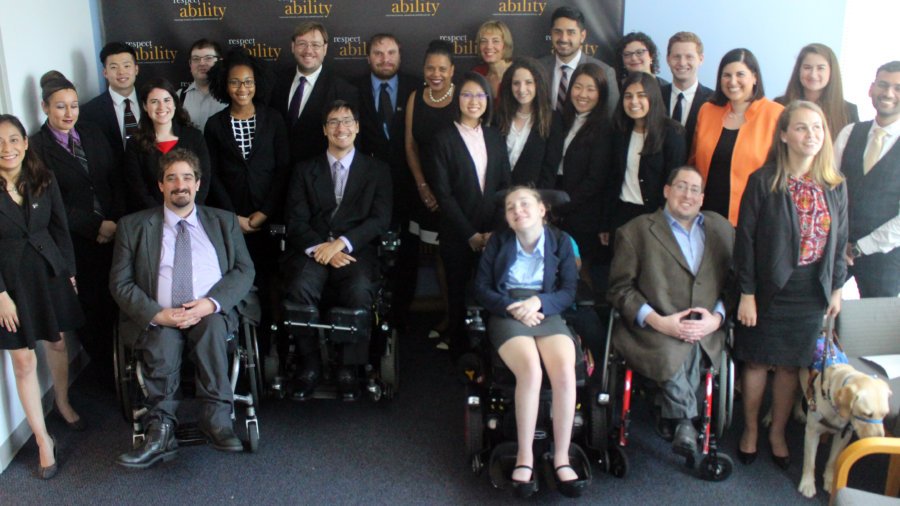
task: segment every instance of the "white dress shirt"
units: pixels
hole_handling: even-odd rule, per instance
[[[304,76],[307,82],[304,87],[299,108],[298,116],[302,113],[311,93],[316,81],[320,75],[323,67],[320,65],[319,69],[308,75],[303,75],[298,68],[296,72],[287,100],[286,106],[289,110],[291,100],[296,90],[300,83],[300,77]]]
[[[532,127],[532,119],[529,118],[521,130],[516,129],[514,120],[511,124],[509,132],[506,141],[510,164],[510,168],[513,169],[519,158],[524,148]]]
[[[119,128],[123,143],[125,142],[125,133],[124,120],[125,106],[124,102],[126,98],[130,100],[130,104],[131,110],[135,117],[136,122],[139,122],[142,112],[142,107],[138,100],[137,94],[134,88],[128,97],[119,94],[110,88],[109,92],[113,102]]]
[[[693,101],[699,86],[699,80],[696,80],[692,86],[685,90],[678,89],[675,83],[672,83],[672,90],[670,99],[669,114],[670,119],[673,116],[676,105],[678,101],[677,99],[679,92],[684,94],[682,105],[682,116],[680,121],[683,127],[685,126],[692,106]]]
[[[572,59],[567,63],[560,60],[558,56],[555,59],[555,63],[552,74],[552,86],[549,91],[551,96],[552,105],[551,109],[556,111],[557,105],[557,95],[560,79],[560,67],[564,65],[568,66],[567,74],[568,86],[571,86],[572,82],[572,76],[576,68],[582,57],[582,50],[579,48]]]
[[[619,197],[623,202],[639,205],[644,205],[640,187],[639,174],[639,167],[645,139],[645,134],[636,132],[633,130],[631,134],[626,161],[626,171]]]

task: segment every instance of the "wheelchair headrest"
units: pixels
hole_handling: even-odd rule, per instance
[[[570,198],[567,192],[561,190],[549,189],[535,189],[540,196],[542,201],[550,208],[554,208],[566,204],[570,202]],[[502,208],[506,198],[510,191],[509,189],[499,191],[495,194],[496,204]]]

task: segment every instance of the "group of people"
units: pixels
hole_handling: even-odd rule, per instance
[[[132,47],[112,41],[99,53],[108,90],[80,107],[76,87],[57,71],[41,78],[41,103],[48,120],[30,138],[16,117],[0,116],[0,175],[6,191],[0,198],[0,238],[7,252],[0,261],[0,346],[12,354],[19,395],[40,449],[40,476],[48,479],[56,473],[55,445],[43,423],[33,347],[45,340],[59,415],[75,430],[85,426],[68,401],[65,332],[77,330],[104,381],[111,381],[111,334],[115,321],[143,356],[149,396],[145,445],[119,457],[120,465],[142,468],[175,456],[175,401],[184,340],[198,366],[198,395],[204,405],[201,427],[218,450],[240,450],[230,419],[231,402],[222,337],[234,329],[237,305],[254,284],[261,290],[264,327],[277,320],[281,300],[317,306],[327,285],[335,288],[339,304],[366,309],[373,304],[377,238],[392,225],[402,230],[392,318],[403,330],[415,288],[420,242],[438,244],[447,301],[446,339],[454,362],[471,352],[464,327],[466,289],[473,281],[477,299],[490,311],[489,339],[515,375],[519,448],[512,482],[526,494],[535,482],[531,450],[543,362],[553,387],[554,463],[562,491],[576,495],[577,472],[569,466],[568,447],[575,401],[575,339],[559,315],[572,303],[579,278],[623,315],[614,343],[635,370],[660,384],[658,430],[680,454],[696,450],[696,389],[701,361],[718,361],[726,319],[737,317],[735,356],[743,362],[744,429],[738,455],[749,464],[757,453],[757,418],[769,368],[775,366],[771,452],[781,466],[789,462],[784,432],[798,368],[808,366],[824,314],[837,314],[849,265],[863,296],[897,296],[900,291],[900,148],[894,148],[900,122],[900,61],[880,66],[869,92],[877,117],[859,124],[855,105],[844,102],[838,59],[824,44],[810,44],[801,50],[784,96],[771,100],[765,95],[759,62],[748,48],[728,51],[720,61],[714,90],[698,83],[704,44],[693,32],[676,32],[665,47],[673,83],[658,77],[661,56],[651,37],[636,31],[621,38],[612,67],[583,53],[585,16],[573,7],[560,7],[550,16],[553,53],[540,58],[514,57],[512,33],[502,21],[487,21],[477,32],[482,63],[457,78],[452,44],[437,39],[428,44],[423,64],[424,83],[400,71],[400,43],[392,34],[373,35],[368,45],[369,72],[353,84],[327,66],[328,32],[319,22],[304,22],[292,33],[290,50],[297,64],[276,76],[241,47],[223,53],[217,43],[202,38],[189,49],[192,83],[180,91],[161,77],[136,85],[139,65]],[[322,374],[317,338],[299,335],[295,398],[308,399]],[[367,350],[346,346],[337,378],[344,397],[353,399]],[[285,252],[265,230],[270,223],[286,224]],[[550,209],[540,190],[565,191],[567,201]]]

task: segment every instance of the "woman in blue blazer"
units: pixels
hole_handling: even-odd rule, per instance
[[[538,412],[543,363],[552,386],[552,414],[555,446],[553,458],[559,490],[566,495],[577,496],[585,483],[569,464],[569,445],[575,409],[576,393],[575,361],[576,357],[574,338],[560,314],[574,302],[578,277],[575,257],[570,235],[545,225],[546,208],[537,190],[524,187],[514,187],[505,199],[505,216],[510,228],[494,234],[488,242],[481,259],[475,281],[476,298],[491,314],[488,327],[490,341],[516,378],[515,407],[518,441],[518,455],[511,479],[514,490],[521,496],[531,495],[537,487],[533,470],[534,459],[532,446]]]

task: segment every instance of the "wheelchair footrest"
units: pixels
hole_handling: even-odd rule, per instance
[[[371,313],[365,309],[354,309],[339,307],[334,307],[329,312],[329,320],[332,329],[330,335],[332,342],[339,343],[355,343],[368,341],[370,339],[372,323]]]
[[[183,446],[202,445],[207,443],[207,439],[206,437],[196,424],[179,424],[175,431],[175,437],[179,445]]]
[[[283,306],[284,312],[284,324],[287,326],[308,327],[312,324],[317,324],[320,320],[320,316],[318,308],[313,305],[304,305],[288,302],[284,302]]]

